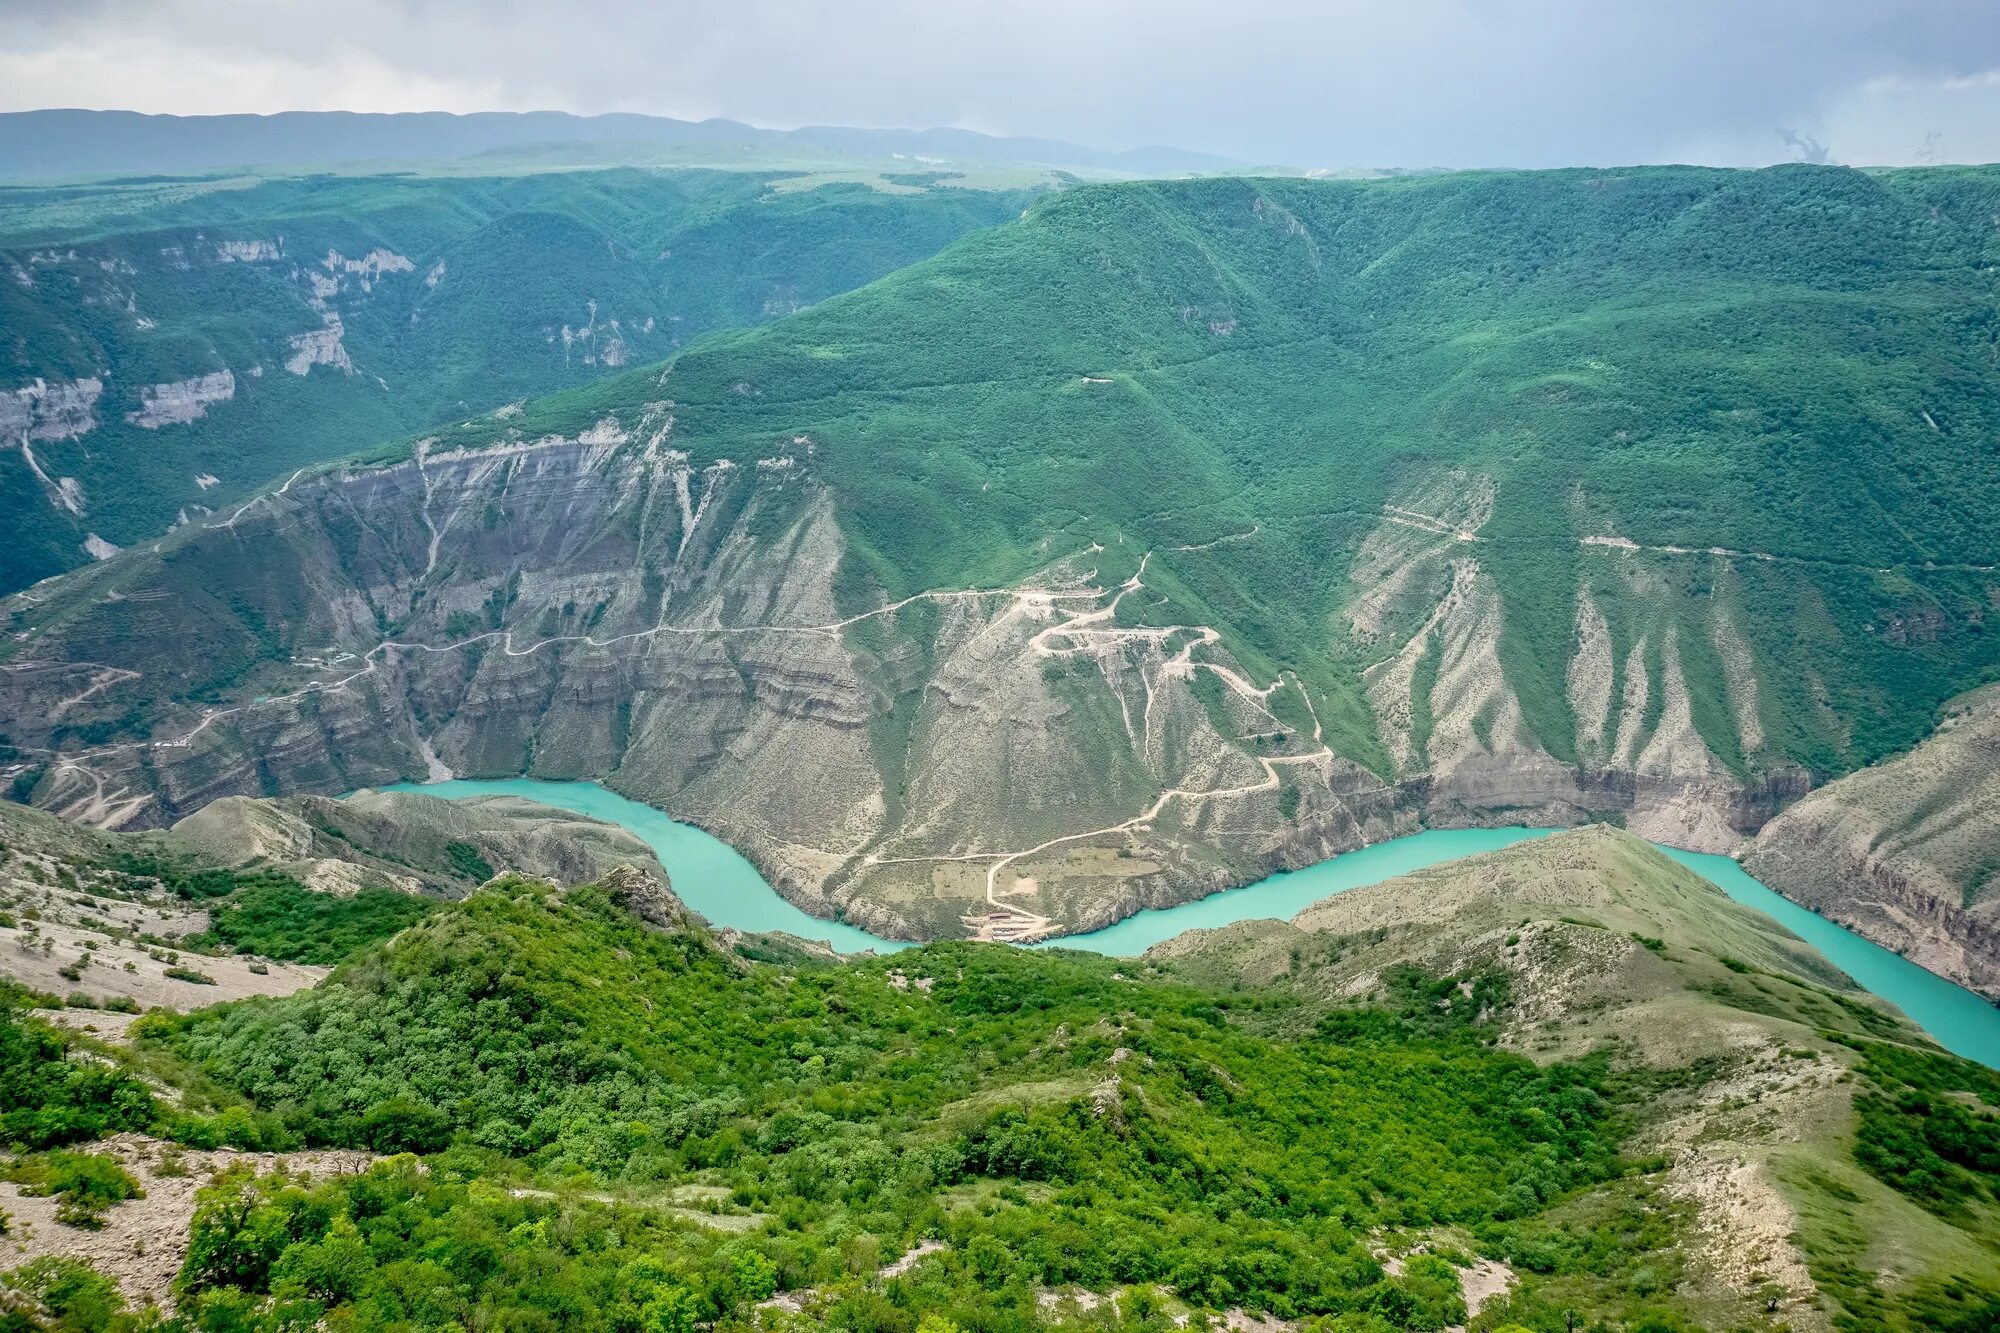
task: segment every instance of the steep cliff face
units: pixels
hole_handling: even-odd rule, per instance
[[[1765,826],[1744,862],[1767,885],[1953,981],[2000,1000],[2000,686],[1993,685],[1955,700],[1938,730],[1907,755],[1838,780],[1814,793]]]
[[[1327,698],[1293,673],[1246,667],[1215,628],[1182,619],[1173,594],[1175,554],[1083,548],[1001,589],[943,589],[885,603],[858,569],[809,438],[792,438],[765,459],[697,463],[673,446],[671,408],[658,402],[624,421],[608,415],[571,437],[520,438],[501,417],[480,449],[420,442],[408,461],[297,480],[240,508],[7,605],[19,634],[0,689],[0,727],[17,745],[24,794],[68,817],[121,827],[163,823],[243,793],[336,792],[402,778],[515,775],[598,779],[724,835],[802,906],[894,935],[1021,938],[1091,927],[1435,823],[1571,821],[1605,813],[1657,824],[1660,810],[1699,809],[1693,845],[1755,824],[1764,788],[1727,779],[1716,765],[1648,764],[1661,736],[1584,766],[1555,760],[1514,722],[1476,557],[1395,544],[1418,527],[1386,522],[1362,555],[1350,617],[1399,653],[1369,684],[1394,768],[1383,773],[1330,740],[1319,715]],[[1440,667],[1397,675],[1393,664],[1436,651]],[[1435,575],[1446,592],[1426,613],[1422,591]],[[1422,613],[1413,636],[1392,626]]]

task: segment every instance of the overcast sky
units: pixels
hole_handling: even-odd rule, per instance
[[[206,114],[294,109],[639,111],[696,119],[719,115],[763,125],[961,126],[993,133],[1045,135],[1108,148],[1166,144],[1303,167],[1611,164],[1670,161],[1747,165],[1815,155],[1854,164],[2000,160],[2000,2],[1982,0],[927,0],[11,0],[0,0],[0,110],[63,106]]]

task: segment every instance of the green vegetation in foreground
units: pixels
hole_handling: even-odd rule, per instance
[[[136,1180],[113,1157],[103,1154],[62,1150],[55,1150],[21,1159],[6,1170],[6,1177],[20,1186],[24,1195],[57,1198],[61,1201],[55,1214],[58,1222],[87,1229],[100,1228],[105,1212],[114,1204],[144,1195]]]
[[[369,889],[345,898],[311,890],[281,877],[260,878],[211,908],[209,932],[187,938],[188,947],[199,948],[210,944],[275,959],[316,964],[339,963],[365,946],[389,937],[422,918],[434,907],[433,901],[395,890]]]
[[[106,1064],[72,1057],[74,1039],[37,1020],[21,1018],[14,1007],[28,998],[10,993],[0,997],[0,1146],[21,1149],[40,1149],[95,1139],[109,1132],[147,1127],[156,1118],[153,1097],[135,1077]]]
[[[1618,1072],[1601,1057],[1539,1065],[1496,1047],[1489,1021],[1513,1002],[1504,973],[1478,969],[1451,977],[1391,966],[1369,1004],[1317,1002],[1289,985],[1196,984],[1162,963],[959,943],[834,965],[771,941],[737,953],[701,929],[651,930],[601,885],[565,891],[507,876],[363,951],[315,991],[141,1020],[134,1052],[86,1054],[31,1016],[0,1014],[0,1111],[18,1152],[14,1175],[75,1203],[83,1225],[127,1187],[75,1141],[136,1127],[199,1146],[365,1148],[388,1156],[364,1174],[320,1179],[226,1170],[202,1189],[172,1329],[435,1328],[669,1330],[813,1327],[891,1333],[1079,1327],[1164,1330],[1175,1315],[1247,1308],[1336,1333],[1385,1333],[1465,1322],[1456,1267],[1481,1253],[1512,1265],[1519,1283],[1471,1322],[1476,1332],[1682,1333],[1701,1327],[1679,1292],[1694,1206],[1662,1189],[1664,1161],[1629,1159],[1620,1149],[1660,1098],[1700,1095],[1701,1069]],[[1992,1234],[1991,1075],[1948,1057],[1858,1038],[1863,1091],[1853,1168],[1954,1217],[1955,1236]],[[2000,1288],[1975,1274],[1885,1288],[1834,1238],[1811,1256],[1845,1330],[1988,1328]],[[17,1329],[107,1330],[146,1327],[75,1263],[42,1261],[0,1278]],[[1091,1313],[1038,1298],[1058,1289],[1120,1296]],[[179,1088],[172,1113],[111,1059]],[[1372,1246],[1429,1240],[1393,1277]],[[943,1246],[887,1279],[883,1265],[925,1239]],[[1776,1333],[1789,1314],[1761,1317],[1746,1303],[1742,1329]],[[1911,1141],[1949,1164],[1943,1195]],[[759,1310],[778,1291],[805,1310]]]
[[[1429,1301],[1424,1273],[1389,1280],[1362,1243],[1373,1228],[1461,1225],[1497,1235],[1573,1190],[1618,1176],[1616,1082],[1594,1064],[1544,1069],[1495,1049],[1469,1024],[1439,1021],[1430,992],[1414,987],[1403,1011],[1341,1012],[1298,1041],[1271,1036],[1262,1004],[1123,973],[1111,959],[958,945],[849,966],[772,967],[720,950],[704,931],[648,931],[597,887],[569,892],[506,878],[358,958],[318,991],[144,1022],[151,1058],[186,1060],[192,1108],[255,1096],[261,1146],[329,1143],[435,1154],[426,1172],[393,1160],[366,1176],[314,1186],[224,1177],[208,1190],[183,1282],[186,1315],[195,1327],[263,1327],[326,1315],[340,1326],[485,1326],[506,1310],[517,1327],[634,1328],[632,1309],[655,1309],[660,1320],[740,1321],[771,1288],[825,1290],[828,1327],[908,1329],[928,1310],[975,1328],[1034,1326],[1036,1287],[1159,1284],[1208,1309],[1240,1304],[1287,1315],[1370,1311],[1400,1328]],[[925,1235],[950,1246],[877,1296],[856,1281]],[[717,1230],[665,1200],[692,1196],[748,1230]],[[560,1197],[508,1194],[508,1181],[547,1181]],[[575,1189],[608,1190],[631,1205],[581,1198]]]
[[[1876,1177],[1948,1219],[2000,1220],[2000,1074],[1969,1063],[1878,1042],[1861,1045],[1865,1058],[1859,1070],[1870,1087],[1857,1101],[1862,1118],[1856,1159]]]

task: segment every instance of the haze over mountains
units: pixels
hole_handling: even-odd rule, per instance
[[[755,150],[796,155],[830,154],[869,159],[931,158],[946,162],[1008,163],[1138,176],[1189,174],[1242,169],[1243,164],[1215,155],[1162,147],[1108,152],[1047,139],[999,137],[958,129],[903,130],[826,126],[774,131],[723,118],[694,122],[637,114],[575,115],[563,112],[404,113],[294,112],[271,115],[199,116],[144,115],[123,111],[48,110],[0,113],[0,179],[45,180],[128,175],[187,175],[251,169],[295,170],[358,163],[429,163],[539,149],[616,155],[622,149]]]

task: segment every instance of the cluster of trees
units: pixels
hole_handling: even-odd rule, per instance
[[[147,1128],[190,1145],[369,1148],[386,1158],[359,1176],[222,1173],[201,1192],[173,1326],[196,1331],[328,1328],[745,1329],[775,1322],[869,1333],[1008,1333],[1059,1324],[1149,1331],[1237,1307],[1302,1321],[1317,1333],[1392,1333],[1466,1322],[1451,1244],[1387,1270],[1375,1249],[1383,1236],[1446,1236],[1512,1264],[1522,1279],[1474,1327],[1676,1333],[1696,1327],[1676,1297],[1687,1210],[1619,1146],[1659,1078],[1594,1059],[1538,1065],[1495,1046],[1489,1020],[1510,1002],[1503,976],[1391,969],[1372,1003],[1325,1008],[1279,987],[1235,992],[1188,984],[1163,964],[957,943],[841,964],[725,947],[701,929],[651,930],[596,886],[565,891],[504,877],[463,902],[441,906],[309,992],[142,1019],[133,1030],[144,1065],[182,1090],[171,1113],[114,1064],[74,1058],[51,1028],[13,1013],[0,1026],[0,1122],[22,1157],[18,1174],[101,1210],[124,1186],[86,1153],[42,1153],[118,1128]],[[1931,1185],[1909,1142],[1946,1161],[1966,1190],[1933,1206],[1984,1209],[1992,1203],[1992,1117],[1965,1099],[1994,1094],[1964,1062],[1871,1045],[1859,1161],[1921,1198]],[[147,1326],[83,1269],[45,1262],[0,1279],[0,1328],[116,1331]],[[1895,1299],[1861,1283],[1853,1299],[1898,1326],[1919,1300],[1941,1328],[1972,1328],[1993,1293],[1932,1287]],[[1052,1290],[1117,1295],[1094,1309],[1048,1302]],[[1927,1098],[1922,1123],[1890,1085]],[[887,1266],[922,1241],[921,1262]]]
[[[25,1016],[16,1003],[23,997],[0,993],[0,1148],[43,1149],[94,1139],[111,1132],[148,1127],[155,1119],[156,1107],[152,1095],[136,1076],[98,1061],[72,1058],[72,1039],[44,1023]]]
[[[1156,1286],[1209,1309],[1240,1305],[1294,1315],[1349,1313],[1421,1328],[1435,1306],[1422,1271],[1391,1280],[1361,1242],[1371,1228],[1482,1225],[1533,1216],[1574,1188],[1619,1174],[1611,1105],[1595,1066],[1541,1068],[1488,1046],[1470,1005],[1441,1020],[1429,978],[1398,978],[1396,1007],[1353,1016],[1297,1041],[1262,1034],[1276,1010],[1148,977],[1136,982],[1109,959],[954,945],[841,967],[752,965],[696,932],[645,930],[602,893],[506,880],[421,922],[315,991],[142,1024],[149,1042],[257,1101],[274,1141],[434,1153],[429,1174],[385,1166],[376,1184],[232,1184],[205,1208],[198,1254],[241,1234],[267,1247],[258,1267],[192,1261],[183,1281],[217,1308],[303,1299],[289,1276],[319,1269],[330,1244],[371,1275],[318,1293],[323,1310],[409,1300],[396,1247],[373,1259],[372,1190],[403,1190],[405,1208],[513,1236],[558,1218],[568,1246],[616,1245],[619,1263],[582,1263],[566,1298],[616,1328],[626,1258],[665,1265],[693,1320],[741,1316],[743,1253],[760,1254],[780,1288],[823,1290],[848,1326],[908,1330],[921,1310],[945,1310],[969,1329],[1033,1322],[1038,1289]],[[479,1186],[523,1171],[635,1193],[695,1178],[761,1225],[740,1242],[651,1213],[643,1241],[617,1206],[504,1195]],[[861,1283],[887,1256],[927,1235],[948,1245],[882,1294]],[[524,1301],[498,1260],[480,1259],[491,1290],[455,1277],[462,1299]],[[1438,991],[1494,997],[1489,978],[1434,982]],[[272,1208],[313,1219],[306,1230],[264,1221]],[[889,971],[918,969],[930,989],[891,985]],[[335,1235],[346,1208],[359,1238]]]
[[[425,916],[435,906],[431,900],[393,889],[368,889],[345,898],[311,890],[284,876],[265,873],[240,886],[210,909],[209,931],[185,941],[192,947],[214,944],[239,952],[258,954],[269,958],[318,964],[338,963],[370,944],[389,937]]]
[[[1856,1100],[1860,1116],[1856,1160],[1879,1178],[1930,1209],[1951,1218],[2000,1206],[2000,1074],[1966,1062],[1885,1043],[1864,1043],[1861,1070],[1869,1086]]]

